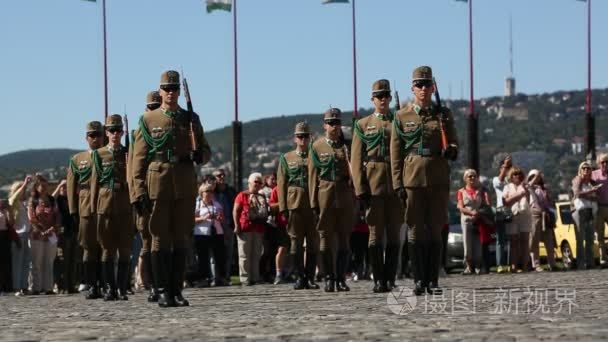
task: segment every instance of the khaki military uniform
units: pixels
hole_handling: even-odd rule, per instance
[[[95,207],[93,204],[90,193],[90,177],[92,170],[92,151],[83,151],[73,156],[70,160],[70,165],[67,172],[67,186],[68,202],[70,214],[79,216],[79,231],[78,236],[79,242],[83,249],[83,262],[96,262],[100,261],[101,251],[97,236]]]
[[[131,252],[134,235],[134,228],[127,179],[126,164],[127,150],[123,145],[113,150],[109,145],[94,151],[94,165],[92,180],[92,197],[96,204],[97,212],[97,230],[102,250],[102,262],[113,261],[118,251],[119,262],[130,262]]]
[[[315,228],[315,219],[310,205],[310,201],[308,193],[308,151],[301,152],[294,150],[281,156],[277,174],[278,199],[280,212],[289,210],[288,227],[288,231],[291,241],[290,253],[294,259],[295,267],[299,277],[313,281],[316,267],[316,253],[318,242],[318,233]],[[306,272],[304,272],[304,239],[306,239]]]
[[[356,122],[353,136],[351,160],[355,190],[357,197],[366,194],[370,196],[369,207],[366,212],[366,221],[369,227],[370,234],[369,238],[370,258],[374,275],[374,281],[379,282],[390,281],[394,282],[399,255],[400,229],[403,223],[404,212],[403,205],[393,188],[390,166],[390,140],[392,129],[392,115],[386,115],[375,113]],[[384,253],[384,242],[386,238],[386,253]]]
[[[351,186],[347,150],[343,142],[339,141],[332,141],[322,136],[312,144],[309,151],[308,169],[310,202],[312,208],[318,210],[319,214],[318,221],[316,226],[320,237],[320,249],[323,260],[324,271],[326,275],[326,291],[331,292],[336,280],[343,283],[346,271],[349,248],[350,236],[354,223],[354,194]],[[334,255],[336,260],[334,265]]]
[[[191,240],[194,224],[195,204],[197,193],[197,180],[192,155],[203,165],[211,158],[210,148],[204,136],[204,132],[197,114],[178,107],[174,112],[161,107],[143,114],[139,121],[139,133],[135,137],[133,155],[133,193],[137,206],[143,210],[148,197],[151,202],[149,229],[152,236],[151,259],[155,281],[161,293],[158,303],[161,307],[189,305],[180,292],[184,280],[187,249],[191,247]],[[160,85],[161,89],[180,89],[179,73],[173,70],[162,73]],[[197,151],[192,151],[190,130],[192,126],[193,136],[198,146]]]
[[[415,286],[414,293],[420,295],[425,292],[439,292],[438,277],[442,247],[441,234],[442,227],[448,222],[447,216],[450,180],[450,166],[446,158],[456,158],[457,148],[457,140],[452,113],[446,108],[429,107],[423,108],[416,104],[411,104],[397,112],[394,121],[394,129],[391,139],[391,166],[394,189],[405,189],[407,195],[405,220],[409,230],[409,246],[413,269]],[[413,73],[414,86],[432,87],[433,82],[431,67],[423,66],[415,69]],[[441,127],[446,133],[448,146],[443,151]]]

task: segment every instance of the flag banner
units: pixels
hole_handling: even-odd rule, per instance
[[[457,1],[464,2],[468,2],[468,0],[455,0]]]
[[[96,0],[95,0],[85,0],[83,1],[96,2]]]
[[[322,4],[339,3],[349,3],[349,0],[323,0]]]
[[[221,10],[230,12],[232,7],[232,0],[207,0],[206,3],[206,7],[207,13],[209,13],[215,10]]]

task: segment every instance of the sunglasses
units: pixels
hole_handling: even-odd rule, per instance
[[[122,128],[108,128],[107,131],[113,134],[120,133],[124,132]]]
[[[87,137],[92,138],[98,138],[102,136],[103,135],[99,132],[89,132],[88,134],[87,132]]]
[[[311,136],[307,134],[299,134],[295,136],[297,137],[295,138],[300,139],[307,139]]]
[[[222,174],[213,175],[217,178],[225,178],[225,175],[223,174]]]
[[[148,108],[146,109],[153,110],[154,110],[160,107],[160,104],[150,104],[146,106]]]
[[[325,121],[325,124],[332,126],[337,126],[341,125],[341,120],[327,120],[329,121]]]
[[[177,92],[180,88],[179,86],[175,85],[171,86],[165,86],[161,87],[161,91],[162,90],[166,92]]]
[[[388,92],[384,92],[382,93],[374,94],[373,97],[378,99],[382,99],[391,97],[391,94]]]
[[[590,170],[591,168],[586,166],[581,168],[583,170]]]
[[[423,81],[418,81],[414,82],[413,86],[420,89],[424,87],[430,88],[433,84],[433,82],[429,80],[425,80]]]

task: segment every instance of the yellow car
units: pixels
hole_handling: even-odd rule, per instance
[[[569,200],[555,203],[556,209],[556,226],[554,230],[555,240],[555,257],[561,259],[565,267],[570,268],[576,259],[576,247],[575,224],[572,215]],[[595,258],[599,258],[599,247],[597,241],[595,241],[593,250]],[[541,241],[540,246],[540,254],[542,257],[546,257],[546,252],[544,244]]]

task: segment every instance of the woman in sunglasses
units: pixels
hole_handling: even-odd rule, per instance
[[[594,264],[593,254],[594,236],[594,218],[597,212],[597,192],[601,186],[596,183],[591,177],[592,173],[591,166],[588,162],[582,162],[579,166],[577,175],[572,181],[572,186],[574,210],[572,215],[575,222],[576,250],[576,260],[577,268],[581,270],[593,268]]]
[[[503,197],[503,202],[505,206],[510,207],[513,214],[512,222],[507,223],[506,231],[510,241],[511,272],[515,272],[520,273],[528,270],[529,258],[529,236],[532,225],[532,217],[530,205],[530,193],[527,182],[525,184],[525,176],[523,170],[518,167],[512,167],[509,173],[509,177],[510,183],[504,188]]]

